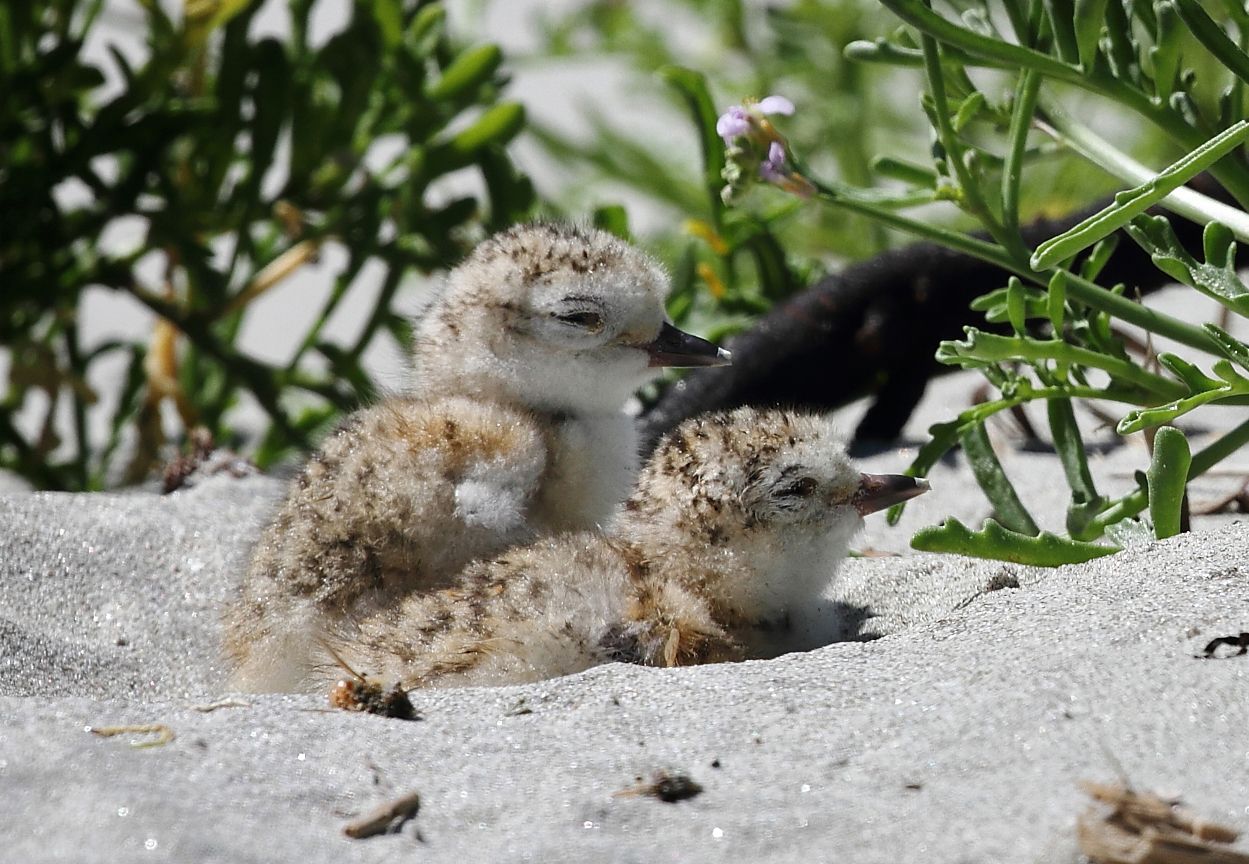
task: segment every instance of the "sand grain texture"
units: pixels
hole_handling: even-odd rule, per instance
[[[216,612],[281,484],[265,478],[219,479],[173,496],[21,494],[0,498],[0,789],[6,802],[5,855],[16,861],[334,862],[507,860],[973,862],[1074,860],[1073,822],[1085,805],[1077,780],[1114,778],[1109,751],[1141,787],[1181,795],[1197,814],[1245,830],[1249,823],[1249,657],[1196,660],[1206,640],[1249,629],[1249,525],[1231,524],[1056,571],[928,556],[848,561],[840,599],[865,631],[892,634],[769,661],[671,671],[614,665],[528,687],[415,692],[418,723],[323,711],[319,696],[249,696],[249,705],[201,712],[190,706],[224,697]],[[409,791],[421,794],[421,811],[399,834],[354,840],[342,835],[346,823]],[[661,770],[686,773],[706,791],[679,804],[614,794]],[[86,726],[166,723],[178,737],[165,746],[135,750],[141,735],[99,739]],[[924,520],[975,495],[930,495]],[[903,544],[902,537],[874,524],[864,542]],[[1013,579],[1024,587],[983,592],[984,587]]]

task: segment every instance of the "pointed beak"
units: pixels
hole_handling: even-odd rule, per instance
[[[650,358],[649,367],[709,367],[729,365],[731,361],[731,353],[706,340],[681,330],[670,323],[665,321],[656,339],[649,343],[640,346],[648,352]]]
[[[918,496],[929,490],[928,480],[901,475],[876,475],[863,473],[861,477],[860,487],[852,498],[852,503],[861,515],[866,515]]]

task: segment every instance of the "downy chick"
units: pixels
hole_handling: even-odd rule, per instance
[[[636,470],[637,444],[632,419],[622,411],[626,399],[662,366],[721,366],[729,354],[672,326],[664,316],[667,279],[650,257],[609,234],[550,223],[517,227],[485,241],[449,278],[442,293],[419,322],[414,343],[415,392],[386,399],[353,415],[309,461],[256,546],[239,595],[226,613],[226,648],[235,669],[234,685],[247,690],[290,690],[306,680],[313,650],[329,626],[388,608],[408,594],[444,587],[465,564],[553,532],[592,528],[607,521],[627,496]]]
[[[517,683],[564,675],[613,660],[667,666],[774,656],[796,648],[825,644],[836,623],[814,618],[864,515],[925,492],[926,482],[903,476],[861,474],[849,461],[828,420],[819,417],[746,408],[687,420],[661,442],[642,472],[622,515],[606,535],[586,532],[547,538],[487,562],[470,565],[452,588],[409,599],[342,632],[328,645],[351,665],[406,687]]]

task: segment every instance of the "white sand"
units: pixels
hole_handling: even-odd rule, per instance
[[[205,714],[187,706],[223,698],[218,608],[243,567],[248,545],[283,487],[275,479],[217,479],[170,496],[29,494],[8,485],[0,497],[0,859],[27,862],[151,862],[610,861],[1074,862],[1073,819],[1085,806],[1079,779],[1113,780],[1121,767],[1139,787],[1182,796],[1200,814],[1249,832],[1249,657],[1194,659],[1209,639],[1249,631],[1249,528],[1226,516],[1197,521],[1197,533],[1053,571],[938,555],[848,560],[835,595],[847,635],[884,635],[763,662],[666,671],[617,665],[527,687],[414,693],[423,721],[412,723],[324,710],[323,698],[268,696]],[[905,553],[911,532],[951,514],[974,526],[990,511],[959,457],[933,471],[933,492],[914,501],[897,530],[873,516],[857,546]],[[1002,424],[994,424],[1007,468],[1042,525],[1060,531],[1068,492],[1053,454],[1010,452]],[[420,812],[401,834],[359,840],[343,837],[344,824],[386,800],[415,789],[423,798]],[[926,425],[966,404],[979,379],[965,375],[937,381],[907,433],[918,442]],[[662,769],[689,773],[706,790],[678,804],[613,794]],[[1102,491],[1121,494],[1146,459],[1131,442],[1090,457]],[[163,747],[132,750],[126,737],[99,739],[84,727],[164,722],[178,737]],[[1193,501],[1208,501],[1235,488],[1249,469],[1237,456],[1226,474],[1192,484]],[[1245,415],[1238,409],[1204,412],[1190,433],[1196,449]],[[900,470],[915,452],[906,446],[863,460],[868,471]]]
[[[248,543],[282,486],[269,478],[222,479],[171,496],[19,494],[0,497],[0,773],[5,860],[82,862],[675,861],[1033,862],[1074,860],[1073,820],[1084,805],[1077,780],[1114,778],[1118,764],[1142,787],[1181,795],[1204,816],[1249,830],[1249,658],[1194,659],[1208,639],[1249,630],[1248,525],[1204,523],[1199,533],[1054,571],[936,556],[848,561],[840,587],[848,629],[890,635],[770,661],[666,671],[616,665],[528,687],[417,692],[420,723],[322,711],[322,698],[267,696],[205,714],[186,706],[222,698],[217,608],[243,563]],[[907,515],[908,530],[952,512],[973,523],[988,510],[958,460],[935,473],[935,490]],[[401,834],[352,841],[341,834],[347,820],[411,789],[423,795],[421,811]],[[1064,497],[1053,455],[1015,454],[1006,461],[1029,499],[1051,502],[1037,512],[1056,527]],[[661,769],[686,772],[706,788],[701,796],[678,804],[612,794]],[[164,722],[178,735],[170,745],[143,750],[86,733],[85,726]],[[904,550],[907,532],[890,530],[874,520],[859,545]],[[1140,459],[1122,447],[1094,464],[1110,480]],[[903,463],[906,454],[885,453],[866,462],[879,471]],[[984,592],[1002,577],[1014,577],[1023,587]]]

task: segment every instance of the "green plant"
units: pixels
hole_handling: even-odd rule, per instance
[[[259,0],[188,0],[178,18],[153,1],[142,3],[148,41],[141,63],[112,48],[110,62],[92,62],[83,48],[100,23],[101,0],[49,0],[0,8],[0,330],[0,341],[9,349],[10,377],[0,399],[0,467],[19,472],[43,488],[87,489],[140,480],[163,458],[162,402],[173,401],[180,428],[206,426],[220,442],[236,442],[230,411],[245,397],[261,407],[269,424],[253,455],[263,466],[306,446],[326,424],[376,391],[360,358],[378,337],[407,343],[409,323],[392,305],[404,276],[445,267],[459,259],[482,234],[524,216],[533,207],[533,190],[512,164],[503,147],[524,125],[522,106],[499,99],[501,52],[493,44],[459,48],[447,37],[441,4],[400,0],[354,3],[345,28],[317,45],[308,36],[312,0],[290,0],[290,39],[253,35]],[[290,362],[271,366],[242,352],[236,341],[251,302],[333,244],[346,251],[346,265]],[[84,344],[80,321],[85,293],[93,286],[126,293],[155,314],[151,340]],[[355,342],[341,346],[323,337],[324,325],[367,267],[381,276],[378,295]],[[115,352],[127,358],[128,370],[102,442],[89,435],[88,413],[99,409],[87,376],[99,360]],[[430,195],[431,185],[463,168],[477,172],[484,182],[484,197]],[[108,248],[101,237],[122,219],[139,220],[143,237],[134,248]],[[144,284],[138,266],[153,255],[159,262],[160,284]],[[17,413],[40,409],[44,418],[34,433],[19,428]],[[72,417],[68,436],[60,435],[56,418],[63,405]],[[66,196],[69,185],[87,193]]]
[[[782,88],[795,100],[822,99],[829,110],[798,117],[800,139],[820,143],[824,167],[854,182],[869,182],[871,154],[886,140],[915,141],[915,154],[923,153],[922,128],[903,106],[885,96],[899,76],[845,61],[840,49],[849,42],[883,33],[872,3],[861,0],[812,0],[762,7],[733,0],[676,0],[658,7],[605,0],[592,0],[567,13],[547,13],[540,23],[545,40],[524,62],[551,69],[567,61],[608,58],[633,70],[629,83],[630,100],[679,124],[682,112],[691,111],[714,124],[716,101],[707,94],[766,93]],[[581,138],[537,124],[527,131],[570,174],[581,179],[553,193],[566,208],[578,210],[603,204],[604,187],[623,185],[663,215],[662,227],[642,239],[674,265],[670,312],[675,319],[717,340],[743,327],[777,302],[816,280],[826,268],[829,249],[849,258],[867,257],[893,242],[888,229],[845,210],[803,211],[780,197],[749,210],[727,207],[721,199],[717,154],[697,165],[698,151],[673,135],[651,136],[636,126],[629,112],[609,111],[589,100],[579,109],[591,132]],[[691,71],[690,36],[699,42],[698,67],[708,69],[709,88]],[[870,111],[873,123],[857,121]]]
[[[1118,425],[1120,434],[1156,428],[1207,404],[1249,404],[1249,347],[1212,323],[1197,327],[1131,301],[1122,287],[1097,281],[1120,227],[1170,276],[1218,300],[1231,314],[1246,315],[1249,290],[1234,272],[1234,238],[1249,239],[1249,216],[1182,185],[1207,171],[1242,208],[1249,203],[1245,85],[1249,82],[1249,13],[1232,3],[1224,7],[1238,42],[1194,0],[1051,2],[958,3],[944,15],[922,0],[881,0],[908,25],[887,39],[850,44],[846,54],[858,60],[923,70],[928,86],[921,103],[935,138],[930,164],[878,160],[895,185],[870,188],[818,179],[775,127],[772,106],[745,104],[720,119],[728,151],[727,182],[734,199],[752,186],[769,184],[997,264],[1016,276],[975,304],[990,322],[1010,326],[1010,336],[968,327],[966,340],[942,343],[939,361],[981,371],[1000,395],[932,428],[932,440],[919,452],[910,472],[923,477],[943,453],[960,443],[996,514],[980,533],[954,522],[918,533],[915,547],[1053,565],[1089,559],[1117,548],[1093,542],[1149,507],[1156,537],[1175,533],[1185,481],[1206,471],[1249,442],[1249,421],[1190,457],[1182,433],[1167,426],[1157,432],[1154,463],[1136,491],[1113,501],[1099,494],[1088,468],[1071,400],[1096,399],[1132,405]],[[984,422],[999,411],[1042,400],[1072,494],[1064,538],[1040,532],[988,443]],[[1021,236],[1021,191],[1027,171],[1054,145],[1070,150],[1130,184],[1105,210],[1032,249]],[[1170,139],[1179,158],[1159,173],[1147,170],[1082,123],[1068,107],[1078,90],[1118,107]],[[1216,357],[1209,376],[1191,361],[1167,352],[1156,358],[1168,375],[1153,371],[1129,355],[1110,324],[1123,321]],[[1192,256],[1178,243],[1166,217],[1143,214],[1154,203],[1206,226],[1204,260]],[[980,224],[980,236],[910,214],[909,207],[949,201]],[[716,131],[699,116],[704,141]]]

